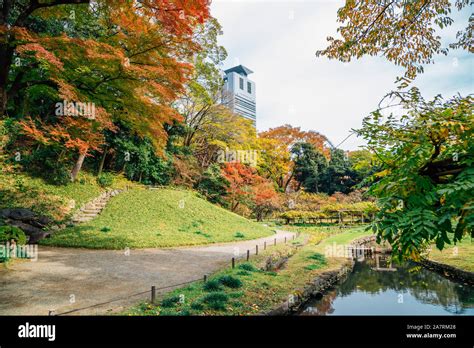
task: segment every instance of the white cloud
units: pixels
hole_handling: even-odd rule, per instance
[[[236,60],[256,72],[251,77],[257,84],[257,124],[259,131],[285,124],[316,130],[327,136],[335,144],[340,143],[349,133],[352,128],[360,128],[363,117],[376,108],[377,104],[386,93],[395,88],[394,81],[402,73],[402,69],[380,58],[367,58],[347,64],[315,57],[316,50],[325,48],[327,35],[335,35],[338,24],[336,20],[336,10],[343,5],[343,1],[220,1],[212,3],[212,13],[223,26],[224,34],[220,41],[228,50],[229,56],[226,67],[232,66]],[[426,72],[417,82],[422,91],[430,95],[442,93],[448,96],[458,92],[467,93],[472,92],[472,58],[457,52],[453,56],[445,57],[435,65],[426,67]],[[341,148],[353,149],[362,144],[362,140],[352,136]],[[458,65],[454,67],[452,59],[457,55]],[[450,36],[454,35],[459,26],[451,29]]]

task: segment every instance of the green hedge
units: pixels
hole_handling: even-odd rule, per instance
[[[0,244],[5,244],[14,240],[16,244],[22,245],[26,244],[27,238],[25,234],[20,228],[12,226],[0,226]]]

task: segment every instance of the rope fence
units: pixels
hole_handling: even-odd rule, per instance
[[[176,284],[161,287],[151,286],[151,289],[126,296],[109,300],[109,301],[99,303],[58,313],[54,310],[49,310],[49,316],[61,316],[70,314],[98,307],[109,304],[115,302],[126,300],[141,295],[150,294],[151,303],[154,304],[156,301],[156,297],[157,291],[169,289],[191,284],[200,281],[206,282],[208,278],[208,274],[204,274],[201,278]],[[250,249],[246,250],[246,254],[239,257],[241,259],[246,259],[248,262],[250,258]],[[231,266],[233,270],[236,264],[236,257],[232,257],[231,262]],[[254,256],[259,254],[259,247],[256,243]],[[292,235],[292,240],[294,240],[300,236],[300,232]],[[269,246],[272,244],[267,244],[267,241],[263,241],[263,247],[265,251],[267,249],[267,245]],[[277,246],[277,238],[274,238],[273,246]],[[284,236],[284,244],[287,244],[287,237]],[[281,242],[283,239],[280,239]]]
[[[84,307],[75,309],[57,314],[53,314],[54,311],[50,311],[50,315],[59,316],[69,314],[80,311],[97,307],[115,302],[129,299],[133,297],[146,294],[151,292],[152,302],[156,297],[156,291],[177,287],[187,285],[207,278],[205,275],[204,278],[201,278],[177,284],[157,288],[154,286],[152,286],[151,290],[144,291],[123,297],[114,299],[104,302]]]

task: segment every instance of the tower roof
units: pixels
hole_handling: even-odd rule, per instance
[[[225,71],[226,74],[233,72],[235,72],[241,75],[248,76],[248,75],[253,73],[253,71],[242,65],[237,65],[239,66],[236,66],[226,70]]]

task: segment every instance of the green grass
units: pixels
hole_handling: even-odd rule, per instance
[[[83,171],[75,183],[69,183],[65,185],[55,185],[47,183],[43,179],[29,176],[23,173],[0,173],[0,209],[7,208],[27,208],[37,213],[51,217],[56,221],[61,221],[65,219],[87,202],[98,196],[104,191],[96,182],[96,177]],[[121,177],[116,176],[112,188],[121,188],[132,183]]]
[[[460,242],[455,245],[449,245],[441,251],[436,248],[436,246],[433,246],[428,258],[434,261],[449,265],[470,272],[474,272],[474,241],[471,241],[471,237],[466,237]]]
[[[348,244],[352,241],[361,237],[368,236],[372,234],[370,231],[366,231],[364,226],[360,226],[362,227],[357,227],[349,230],[345,230],[344,232],[337,234],[332,233],[333,235],[319,243],[316,249],[320,252],[324,252],[324,249],[328,246],[330,246],[336,243],[336,245]]]
[[[336,242],[346,243],[369,234],[361,228],[350,230],[345,230],[329,237],[319,244],[311,241],[297,251],[292,244],[272,246],[263,251],[257,256],[253,256],[249,262],[240,262],[235,269],[226,269],[218,272],[209,278],[208,283],[197,282],[183,288],[177,289],[165,295],[163,302],[157,305],[142,303],[128,310],[124,314],[133,315],[253,315],[267,311],[276,307],[288,299],[290,295],[297,296],[307,283],[311,281],[320,273],[339,268],[347,259],[341,258],[324,257],[323,253],[326,246]],[[267,272],[260,270],[268,258],[277,254],[281,256],[291,255],[286,267],[277,272]],[[222,286],[216,289],[215,284],[219,284],[223,277],[239,284],[238,288]],[[326,231],[311,229],[312,237],[319,241],[322,234],[329,235]],[[177,297],[185,299],[182,303],[172,307],[166,307],[167,303]],[[296,241],[301,243],[309,235],[301,235]],[[210,282],[214,283],[213,286],[206,285]],[[240,282],[234,280],[239,278]],[[303,228],[300,232],[304,232]]]
[[[272,230],[210,203],[198,197],[196,193],[191,191],[171,189],[147,190],[143,189],[134,189],[114,197],[98,217],[91,221],[56,233],[51,238],[43,240],[41,244],[58,246],[109,249],[160,247],[170,247],[190,245],[198,245],[264,237],[272,234]]]

